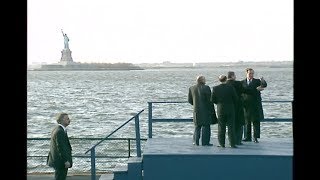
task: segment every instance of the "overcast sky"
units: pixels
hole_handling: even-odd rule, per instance
[[[145,62],[160,63],[164,61],[179,62],[207,62],[264,61],[293,61],[293,0],[28,0],[28,46],[28,64],[40,62],[53,63],[59,62],[64,44],[61,29],[67,34],[70,40],[69,44],[74,62],[104,62],[109,63],[120,62],[141,63]]]

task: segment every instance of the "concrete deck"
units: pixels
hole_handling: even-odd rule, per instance
[[[192,144],[192,138],[149,138],[146,143],[144,151],[144,155],[162,155],[160,154],[169,155],[205,155],[260,155],[270,155],[274,156],[278,155],[283,156],[293,156],[293,138],[265,138],[259,139],[259,143],[249,142],[243,142],[243,145],[238,145],[237,148],[228,148],[228,140],[225,141],[226,145],[226,148],[217,147],[219,141],[215,138],[211,138],[211,143],[213,143],[213,146],[196,146]]]
[[[257,180],[292,180],[293,142],[293,138],[266,138],[259,139],[260,143],[248,142],[244,142],[236,148],[232,148],[228,147],[228,141],[226,141],[226,148],[217,147],[218,144],[217,139],[211,139],[212,146],[196,146],[192,144],[192,138],[149,138],[145,146],[143,154],[144,180],[174,180],[178,179],[189,180],[199,179],[204,180],[232,180],[236,179]]]
[[[145,179],[149,180],[160,180],[173,178],[177,172],[183,172],[183,177],[178,175],[178,179],[194,179],[191,174],[187,174],[195,170],[194,162],[199,163],[206,168],[201,168],[202,171],[208,169],[208,173],[203,172],[201,178],[205,180],[208,179],[234,179],[233,176],[228,177],[228,172],[224,172],[227,168],[235,169],[230,164],[237,166],[237,177],[244,177],[249,180],[254,179],[277,179],[286,180],[292,178],[291,172],[292,172],[293,140],[292,138],[263,138],[259,139],[260,143],[248,142],[244,142],[236,148],[228,148],[228,140],[226,140],[226,148],[217,147],[218,143],[216,138],[211,139],[212,146],[196,146],[192,144],[192,138],[149,138],[144,149],[143,155],[145,170]],[[54,180],[54,174],[33,174],[27,176],[27,180]],[[67,180],[91,180],[91,174],[79,175],[68,174]],[[108,176],[113,176],[113,174],[97,174],[95,179],[113,179]],[[247,169],[251,172],[249,175],[243,176],[241,168]],[[252,170],[255,170],[256,166],[260,167],[256,169],[256,173],[252,173]],[[223,178],[218,174],[224,174]],[[164,176],[169,173],[171,176]]]

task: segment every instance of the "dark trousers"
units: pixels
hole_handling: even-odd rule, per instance
[[[229,116],[220,115],[218,118],[218,141],[220,145],[224,146],[225,144],[226,132],[226,128],[228,128],[228,138],[230,146],[234,146],[235,144],[235,137],[234,120],[234,116],[231,115]]]
[[[68,169],[69,168],[55,168],[55,172],[54,177],[55,175],[55,180],[66,180]]]
[[[246,119],[245,130],[245,137],[243,138],[251,140],[252,138],[252,126],[253,128],[253,138],[260,138],[260,121],[247,121]]]
[[[208,145],[210,141],[211,131],[210,125],[207,125],[203,126],[195,126],[195,128],[193,136],[193,140],[196,145],[199,145],[199,140],[201,136],[201,141],[202,145]]]
[[[243,126],[236,126],[235,129],[235,144],[237,145],[241,144],[242,139],[243,135]]]

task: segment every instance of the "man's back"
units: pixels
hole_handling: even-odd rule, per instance
[[[210,101],[211,91],[209,86],[200,84],[196,84],[198,85],[191,86],[189,89],[188,102],[193,105],[194,112],[197,112],[201,110],[202,109],[208,109],[208,106],[209,108],[211,102]]]
[[[226,84],[221,84],[213,87],[211,99],[213,103],[217,104],[217,113],[220,114],[227,114],[234,111],[234,104],[237,102],[238,98],[234,88],[230,85]]]

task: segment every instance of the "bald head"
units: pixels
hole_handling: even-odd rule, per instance
[[[219,80],[221,83],[225,83],[227,79],[227,76],[223,75],[221,75],[219,76]]]

